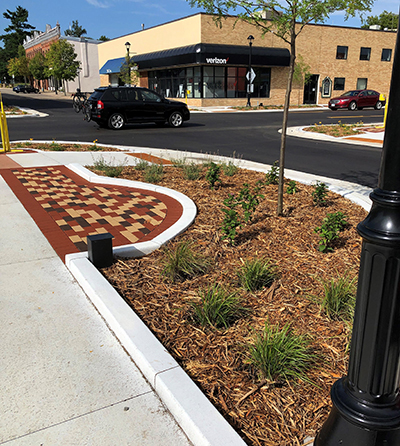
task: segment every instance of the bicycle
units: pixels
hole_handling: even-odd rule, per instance
[[[82,109],[85,102],[86,100],[87,102],[87,98],[85,93],[81,93],[80,89],[77,89],[76,93],[73,94],[72,98],[73,104],[72,104],[74,109],[76,113],[79,113]]]
[[[89,122],[90,120],[91,122],[91,110],[90,106],[88,102],[88,99],[85,93],[81,93],[80,89],[77,89],[77,92],[73,94],[73,98],[72,99],[73,103],[73,107],[76,113],[78,113],[82,110],[84,116],[84,120]]]

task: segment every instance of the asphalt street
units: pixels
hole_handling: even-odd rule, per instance
[[[167,126],[159,128],[152,124],[128,126],[119,131],[100,128],[93,122],[88,123],[83,120],[82,114],[76,114],[72,108],[72,100],[63,97],[48,99],[48,95],[4,93],[3,100],[7,103],[31,108],[49,115],[44,118],[8,119],[9,132],[11,141],[31,139],[38,140],[67,140],[79,142],[91,142],[95,140],[104,144],[117,144],[144,147],[165,148],[192,152],[241,157],[248,160],[270,164],[279,158],[280,136],[279,130],[282,125],[282,112],[242,112],[200,113],[192,112],[191,119],[182,128],[174,129]],[[332,143],[288,137],[286,152],[286,167],[295,170],[353,182],[370,187],[376,187],[380,163],[381,149],[357,145]],[[315,111],[291,111],[289,117],[289,126],[310,125],[316,123],[352,123],[361,121],[365,123],[383,122],[383,112],[370,109],[353,112],[347,110],[333,112],[327,109]]]

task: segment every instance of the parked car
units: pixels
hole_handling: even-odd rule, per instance
[[[171,127],[179,127],[186,121],[190,119],[190,113],[186,104],[184,103],[167,99],[155,92],[146,88],[121,86],[122,87],[101,87],[96,89],[88,99],[88,104],[90,111],[90,118],[101,126],[107,126],[112,129],[116,130],[120,129],[127,123],[138,123],[153,122],[159,125],[164,125],[167,121]]]
[[[36,88],[31,86],[32,85],[18,85],[14,87],[13,90],[14,91],[18,93],[22,92],[25,93],[38,93],[39,91],[40,90]]]
[[[366,89],[364,90],[354,90],[348,91],[340,96],[330,99],[328,106],[331,110],[335,110],[344,108],[348,108],[350,110],[360,110],[366,107],[373,107],[379,111],[386,102],[377,91],[373,90]]]

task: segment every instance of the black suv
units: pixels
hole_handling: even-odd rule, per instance
[[[186,121],[190,119],[190,113],[186,104],[181,102],[173,101],[166,99],[155,92],[145,88],[121,86],[122,87],[101,87],[95,90],[89,98],[88,103],[90,110],[90,118],[101,126],[107,126],[116,130],[120,129],[127,123],[134,123],[153,122],[159,125],[164,125],[167,121],[171,127],[179,127]]]

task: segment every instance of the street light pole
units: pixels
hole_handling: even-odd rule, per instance
[[[126,42],[125,44],[127,51],[126,60],[127,68],[129,76],[129,87],[131,83],[130,81],[131,79],[130,62],[130,49],[131,45],[130,42]]]
[[[400,117],[400,36],[398,32],[393,65],[386,127],[378,186],[371,194],[372,207],[366,219],[358,225],[358,231],[363,239],[355,313],[348,370],[348,375],[338,381],[332,386],[331,395],[333,406],[330,414],[314,441],[315,446],[400,446],[400,247],[400,128],[398,124]]]
[[[252,82],[251,73],[252,69],[251,65],[252,49],[252,45],[254,38],[252,35],[249,35],[249,37],[247,39],[249,43],[249,59],[248,78],[248,82],[247,101],[247,105],[245,106],[251,107],[251,99],[250,101],[251,95],[251,88]]]

